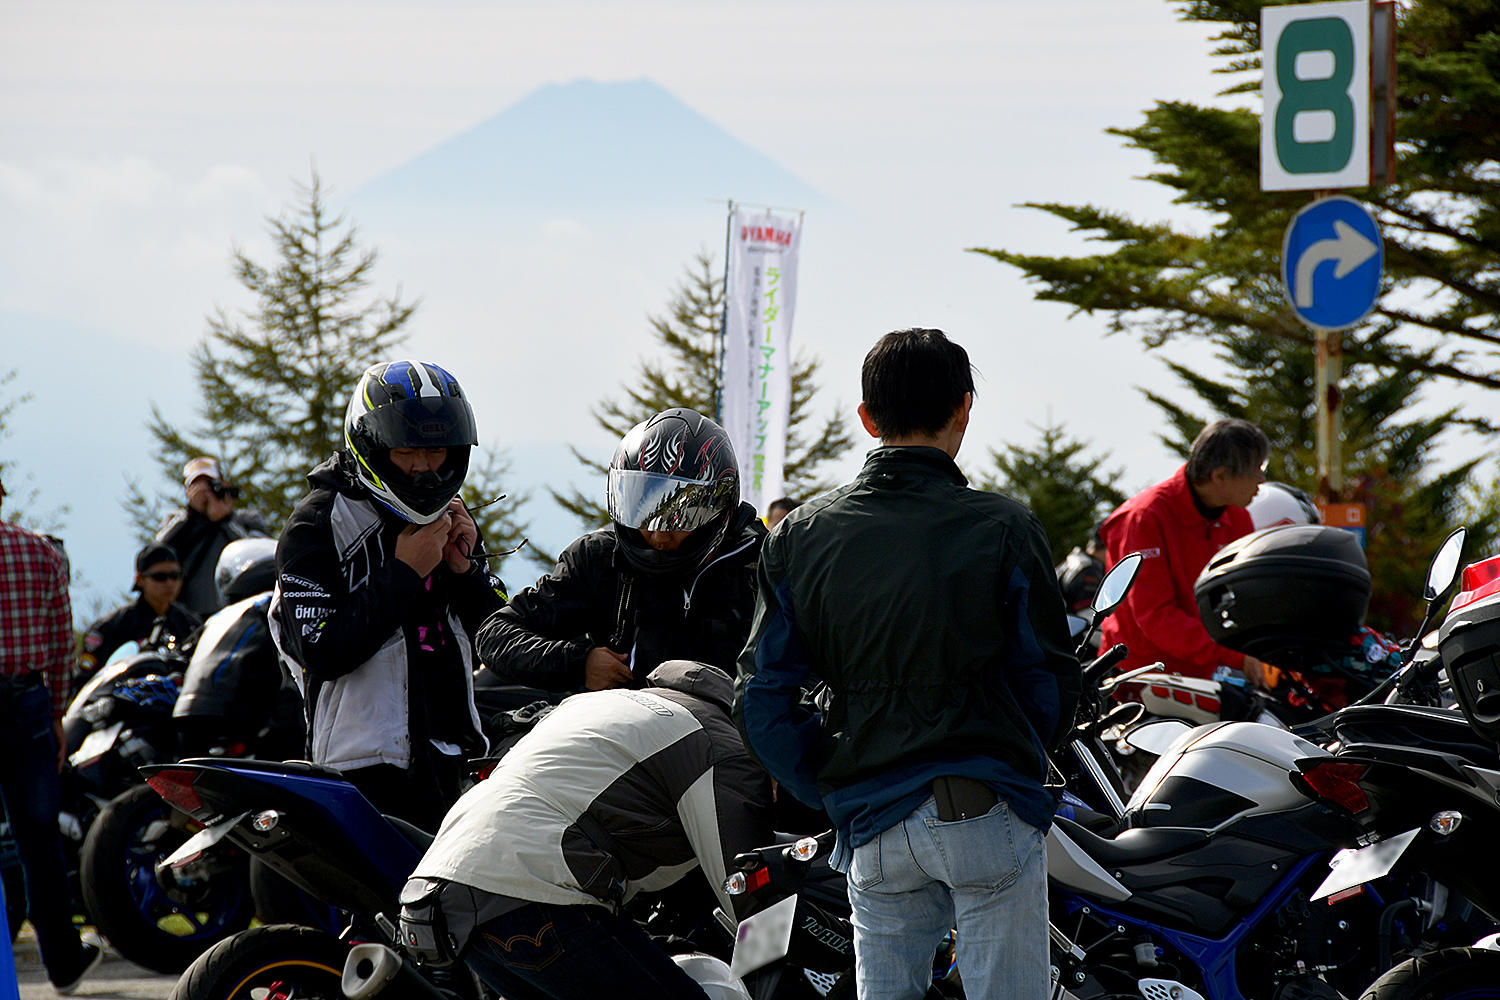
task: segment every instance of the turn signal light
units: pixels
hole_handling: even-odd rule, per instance
[[[1463,820],[1463,815],[1455,810],[1443,810],[1433,815],[1429,821],[1428,826],[1434,832],[1444,836],[1448,836],[1455,832]]]
[[[817,855],[819,847],[817,839],[812,837],[805,837],[800,839],[787,849],[787,856],[797,861],[806,862],[810,861]]]

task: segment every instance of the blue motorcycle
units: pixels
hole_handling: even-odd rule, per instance
[[[162,863],[163,875],[186,872],[224,841],[254,858],[313,898],[328,905],[331,922],[322,929],[281,923],[252,928],[227,937],[198,957],[185,971],[170,996],[176,1000],[306,1000],[371,995],[390,985],[391,995],[476,1000],[485,994],[467,970],[424,970],[402,960],[396,927],[399,891],[433,837],[405,820],[382,814],[337,771],[304,762],[197,758],[141,769],[150,787],[174,808],[202,824],[203,830]]]

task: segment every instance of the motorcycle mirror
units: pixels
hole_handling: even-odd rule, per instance
[[[1137,574],[1143,559],[1142,553],[1132,552],[1121,558],[1106,574],[1102,580],[1091,604],[1096,621],[1114,611],[1124,600]]]
[[[1430,566],[1422,599],[1429,604],[1438,603],[1449,595],[1458,578],[1458,570],[1467,528],[1462,526],[1452,531],[1434,556]]]
[[[1073,636],[1077,641],[1076,651],[1081,655],[1101,623],[1104,617],[1116,610],[1127,595],[1144,557],[1138,552],[1132,552],[1121,558],[1105,575],[1101,581],[1090,607],[1092,614],[1087,627],[1080,639],[1076,632]]]
[[[1173,719],[1162,719],[1151,721],[1135,727],[1126,733],[1124,738],[1129,745],[1139,750],[1158,756],[1164,754],[1179,737],[1193,728],[1181,720]]]

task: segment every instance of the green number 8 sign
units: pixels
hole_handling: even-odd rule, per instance
[[[1371,10],[1368,0],[1333,0],[1329,2],[1299,3],[1262,7],[1261,36],[1264,69],[1261,168],[1261,185],[1264,191],[1347,187],[1368,185],[1370,162]]]
[[[1275,110],[1276,152],[1282,168],[1293,174],[1326,173],[1338,171],[1348,163],[1355,139],[1355,108],[1349,92],[1354,70],[1354,40],[1348,26],[1342,19],[1325,17],[1292,22],[1283,30],[1276,53],[1276,74],[1282,97]],[[1332,137],[1314,141],[1299,140],[1293,130],[1297,115],[1318,111],[1331,113],[1334,124]],[[1297,60],[1303,53],[1329,52],[1333,58],[1332,74],[1324,77],[1303,78],[1297,75]]]

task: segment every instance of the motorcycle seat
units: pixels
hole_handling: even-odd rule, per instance
[[[1178,828],[1132,828],[1124,830],[1112,838],[1102,837],[1077,822],[1061,816],[1054,816],[1053,821],[1091,858],[1106,867],[1122,867],[1156,859],[1166,855],[1182,852],[1207,842],[1210,837],[1203,831]]]
[[[402,834],[407,840],[421,851],[425,853],[435,839],[435,834],[427,832],[409,821],[397,816],[386,814],[382,814],[384,818]]]

